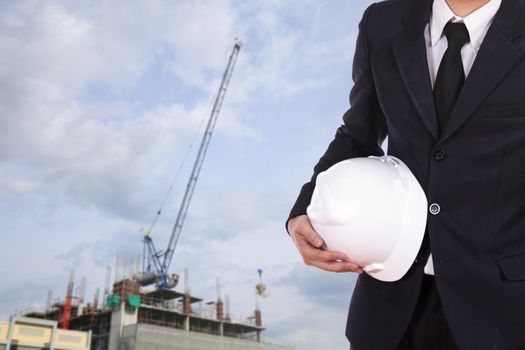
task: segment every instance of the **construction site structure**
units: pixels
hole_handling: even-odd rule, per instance
[[[131,278],[125,278],[114,283],[113,288],[102,305],[95,301],[82,304],[80,298],[67,296],[62,300],[56,300],[46,311],[30,310],[21,314],[26,318],[53,321],[59,328],[63,328],[64,314],[69,306],[68,326],[70,330],[90,332],[90,350],[140,350],[144,349],[169,350],[183,349],[190,350],[218,349],[229,350],[245,349],[264,350],[289,350],[293,348],[264,341],[262,336],[264,329],[261,311],[258,304],[252,314],[243,318],[230,315],[229,306],[229,297],[226,296],[226,305],[222,302],[219,279],[217,279],[217,300],[207,302],[191,294],[188,279],[188,271],[185,270],[185,288],[183,292],[158,289],[148,290]]]

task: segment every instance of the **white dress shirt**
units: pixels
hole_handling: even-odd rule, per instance
[[[476,57],[477,53],[497,11],[498,11],[502,0],[491,0],[487,3],[475,11],[464,17],[457,17],[450,8],[445,0],[434,0],[430,20],[425,29],[426,50],[431,81],[433,88],[440,63],[448,46],[446,37],[443,32],[444,27],[449,21],[456,22],[464,22],[469,34],[470,42],[462,48],[461,53],[465,75],[467,77]],[[424,269],[425,274],[434,275],[432,256],[431,254]]]

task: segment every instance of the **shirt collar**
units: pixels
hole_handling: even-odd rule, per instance
[[[456,22],[464,22],[469,34],[471,40],[470,44],[474,47],[477,52],[485,35],[494,17],[500,6],[502,0],[489,0],[489,2],[463,18],[455,15],[448,5],[445,0],[434,0],[432,9],[432,13],[430,21],[430,29],[431,45],[435,46],[439,40],[443,37],[443,30],[445,26],[449,21]]]

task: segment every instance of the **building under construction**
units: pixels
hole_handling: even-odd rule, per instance
[[[110,272],[106,277],[106,286],[102,305],[98,306],[99,294],[97,289],[93,303],[86,303],[84,299],[86,280],[82,279],[80,290],[75,299],[73,287],[74,274],[72,272],[65,300],[53,303],[51,295],[48,296],[48,306],[45,311],[30,311],[22,314],[26,317],[57,321],[61,328],[91,332],[91,350],[117,350],[219,349],[223,350],[252,349],[284,350],[290,348],[263,342],[262,335],[264,330],[260,308],[257,303],[253,314],[245,318],[235,318],[230,315],[228,298],[222,301],[219,284],[217,282],[217,300],[203,304],[203,299],[190,294],[186,275],[184,292],[175,291],[178,281],[178,274],[170,274],[169,270],[191,200],[235,64],[242,45],[241,40],[236,40],[211,111],[203,136],[167,247],[163,250],[159,250],[153,241],[151,234],[164,205],[165,199],[149,229],[145,231],[142,269],[129,278],[116,278],[111,294],[109,290]],[[256,287],[257,295],[263,295],[266,287],[260,282]],[[151,285],[155,285],[155,289],[147,289]],[[116,276],[119,271],[117,262]]]
[[[257,305],[252,315],[245,318],[232,317],[229,312],[229,301],[226,295],[224,303],[219,295],[216,301],[204,303],[202,298],[191,295],[186,283],[185,293],[174,290],[161,290],[143,291],[138,282],[127,278],[114,283],[112,293],[105,296],[105,304],[98,306],[97,295],[92,303],[84,303],[81,296],[72,297],[70,287],[65,299],[52,303],[46,311],[28,311],[22,314],[26,317],[56,321],[61,329],[66,325],[71,330],[86,331],[91,333],[91,350],[124,350],[219,349],[289,350],[290,347],[268,343],[263,340],[264,328],[260,309]]]

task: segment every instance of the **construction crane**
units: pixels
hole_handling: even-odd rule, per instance
[[[225,70],[223,74],[222,80],[211,111],[208,121],[198,152],[176,219],[166,250],[160,251],[156,248],[149,231],[146,232],[143,239],[144,246],[142,271],[135,276],[135,280],[140,284],[144,286],[156,283],[159,289],[170,289],[175,287],[178,282],[178,274],[169,274],[169,270],[188,210],[203,163],[218,117],[233,70],[240,50],[243,45],[242,41],[236,39]]]

